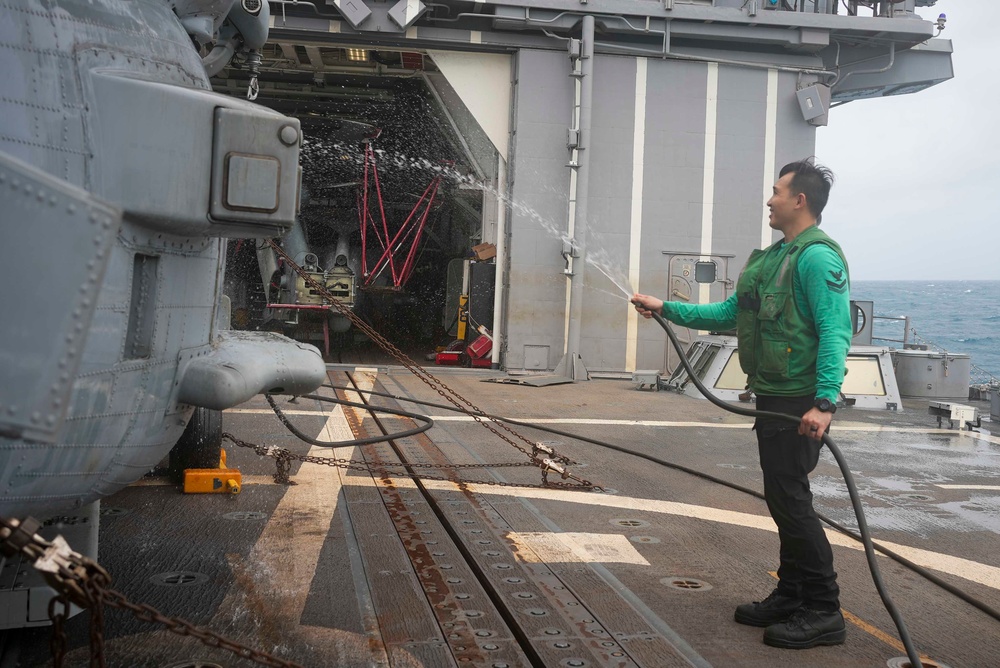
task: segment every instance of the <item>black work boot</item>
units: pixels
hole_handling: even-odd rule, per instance
[[[835,645],[844,643],[846,636],[846,628],[843,616],[839,610],[830,612],[811,610],[803,607],[798,610],[786,621],[768,626],[764,633],[763,642],[768,645],[781,648],[796,649],[806,649],[819,645]]]
[[[776,588],[769,596],[762,601],[739,605],[736,609],[734,617],[738,623],[758,627],[766,627],[787,620],[797,610],[802,607],[803,603],[799,598],[790,597],[780,594]]]

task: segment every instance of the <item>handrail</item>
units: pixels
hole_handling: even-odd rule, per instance
[[[873,320],[899,321],[904,323],[903,339],[895,339],[886,337],[872,336],[873,341],[875,340],[902,344],[903,350],[911,346],[911,334],[914,341],[925,349],[931,348],[939,352],[947,352],[944,348],[933,342],[922,338],[911,328],[909,316],[886,316],[872,315]],[[985,380],[984,384],[995,384],[1000,386],[1000,378],[971,362],[970,370]]]
[[[873,340],[901,343],[904,348],[909,345],[910,324],[910,320],[909,316],[888,316],[872,315],[873,320],[879,320],[900,321],[904,323],[903,339],[897,339],[885,337],[872,336]]]

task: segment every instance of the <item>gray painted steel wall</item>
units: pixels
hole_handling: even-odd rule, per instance
[[[668,266],[663,250],[691,251],[700,248],[705,142],[705,116],[708,65],[703,63],[647,61],[649,70],[647,77],[645,163],[643,190],[644,196],[642,211],[643,237],[641,249],[639,292],[664,296],[668,279]],[[664,362],[664,339],[661,333],[641,322],[638,329],[637,367],[661,369]]]
[[[566,141],[574,97],[569,61],[563,52],[519,51],[513,160],[509,313],[507,369],[552,369],[563,355],[566,305],[566,281],[559,234],[567,232],[569,175]],[[668,258],[663,251],[699,251],[702,247],[706,159],[706,118],[710,64],[647,58],[643,154],[639,291],[666,297]],[[765,168],[769,70],[718,65],[711,231],[711,251],[736,256],[729,266],[733,280],[751,250],[761,245],[765,192]],[[633,145],[636,122],[636,57],[600,55],[595,59],[590,201],[588,255],[603,250],[624,272],[628,271],[633,189]],[[620,291],[600,273],[588,265],[580,353],[590,371],[626,371],[628,302],[611,295]],[[803,120],[795,98],[796,74],[776,71],[776,126],[773,131],[774,179],[780,166],[814,152],[815,129]],[[635,368],[663,368],[665,347],[662,331],[639,322]],[[713,286],[711,300],[723,299],[722,285]]]
[[[562,53],[522,50],[518,55],[518,63],[511,187],[512,192],[509,308],[507,319],[508,356],[504,364],[508,368],[540,368],[533,363],[537,359],[544,359],[543,369],[552,369],[562,355],[564,342],[564,314],[566,306],[566,281],[562,273],[564,263],[560,253],[563,244],[554,231],[566,232],[570,175],[566,166],[569,156],[566,144],[573,103],[573,83],[569,76],[569,59]],[[548,350],[529,348],[525,359],[525,346],[547,346]]]
[[[635,100],[636,59],[629,57],[601,56],[595,58],[591,148],[590,198],[589,203],[590,235],[587,251],[589,256],[606,253],[626,267],[628,255],[633,152],[634,110],[634,105],[628,102]],[[621,368],[625,358],[625,300],[585,288],[582,318],[580,353],[588,369]],[[588,265],[585,286],[599,287],[617,294],[618,290],[606,277]]]
[[[622,4],[617,0],[597,0],[573,6],[549,0],[523,0],[485,6],[476,12],[443,19],[430,12],[404,31],[384,31],[385,22],[353,27],[332,11],[285,9],[270,33],[274,41],[296,44],[306,36],[310,42],[350,47],[365,44],[514,53],[519,78],[515,91],[508,179],[511,203],[509,269],[500,282],[511,287],[503,299],[509,310],[500,318],[505,369],[554,369],[566,349],[568,296],[560,236],[569,237],[571,183],[566,133],[572,122],[574,87],[565,39],[581,37],[581,16],[597,16],[596,49],[587,224],[598,235],[586,243],[591,254],[601,245],[625,272],[631,259],[641,291],[663,294],[667,281],[667,251],[731,253],[728,276],[735,279],[749,251],[766,244],[772,236],[765,226],[764,203],[781,165],[814,153],[815,128],[804,121],[794,94],[796,87],[837,79],[832,95],[857,96],[856,83],[865,76],[865,97],[913,91],[950,77],[950,42],[933,38],[935,25],[912,14],[914,0],[893,6],[893,18],[790,11],[758,11],[761,7],[736,0]],[[627,302],[600,292],[615,289],[595,268],[586,268],[579,351],[588,369],[620,371],[637,368],[665,368],[665,343],[661,333],[630,315]],[[847,77],[856,68],[886,57],[891,40],[899,63],[912,55],[923,64],[898,80],[894,72]],[[645,82],[641,171],[635,170],[636,94]],[[705,144],[709,71],[717,82],[715,129]],[[641,227],[641,249],[631,249],[632,229]],[[858,41],[862,53],[847,55],[841,44]],[[721,299],[723,290],[714,285],[710,298]],[[648,72],[637,89],[636,71]],[[706,164],[715,165],[706,179]]]

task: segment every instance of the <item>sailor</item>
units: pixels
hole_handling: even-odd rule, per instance
[[[764,643],[777,647],[799,649],[844,643],[846,635],[831,547],[813,507],[808,474],[817,466],[822,437],[829,429],[845,373],[845,363],[852,336],[847,262],[838,244],[818,228],[833,181],[833,172],[809,159],[784,165],[768,202],[770,227],[782,233],[784,237],[765,250],[753,250],[741,274],[735,294],[723,302],[700,304],[666,302],[651,296],[636,293],[632,300],[638,312],[648,319],[654,310],[678,325],[707,330],[737,329],[740,365],[748,375],[748,386],[757,396],[757,409],[802,417],[800,424],[760,419],[755,424],[767,506],[778,528],[781,552],[777,587],[762,601],[739,605],[734,613],[736,622],[764,628]]]

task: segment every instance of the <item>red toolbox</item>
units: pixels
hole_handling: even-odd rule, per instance
[[[472,359],[479,359],[483,358],[491,352],[492,346],[492,340],[487,335],[482,335],[469,344],[467,347],[466,351]]]
[[[437,353],[435,362],[439,365],[460,365],[461,363],[460,356],[461,358],[462,351],[453,351],[445,350]]]

